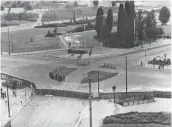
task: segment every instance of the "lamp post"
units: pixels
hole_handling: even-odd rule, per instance
[[[92,104],[91,100],[92,96],[91,89],[91,79],[89,77],[89,103],[90,117],[90,127],[92,127]]]
[[[115,102],[115,94],[116,86],[113,86],[112,89],[114,92],[114,104]]]

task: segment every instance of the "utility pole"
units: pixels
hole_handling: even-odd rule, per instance
[[[85,52],[86,50],[86,43],[85,32],[85,24],[84,26],[84,36],[85,48]]]
[[[98,72],[98,101],[100,96],[99,95],[99,69]]]
[[[90,127],[92,127],[92,104],[91,100],[92,96],[91,91],[91,79],[89,79],[89,104],[90,108],[89,106],[90,114]]]
[[[10,54],[10,40],[9,29],[8,30],[8,38],[9,50],[9,56]]]
[[[6,80],[7,90],[7,96],[8,104],[7,102],[8,106],[8,113],[10,119],[10,109],[9,98],[8,85],[7,81]]]
[[[11,33],[11,37],[12,49],[12,54],[13,52],[13,42],[12,35]]]
[[[126,98],[127,96],[127,55],[126,57]]]

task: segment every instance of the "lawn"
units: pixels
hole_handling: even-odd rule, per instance
[[[12,34],[13,44],[13,51],[14,53],[21,52],[26,52],[42,50],[55,49],[57,49],[62,48],[60,47],[64,45],[59,42],[61,42],[57,35],[56,38],[52,37],[44,37],[47,33],[49,29],[51,32],[55,29],[53,28],[31,28],[33,29],[22,30],[11,32],[9,33]],[[8,33],[1,33],[1,41],[2,51],[4,52],[8,52]],[[62,33],[68,30],[73,29],[74,26],[69,26],[71,27],[65,27],[57,28],[57,32],[62,32]],[[31,38],[33,38],[33,42],[31,42]]]
[[[90,71],[86,74],[88,75],[82,79],[81,82],[82,83],[88,83],[89,82],[89,78],[90,78],[92,83],[95,82],[97,82],[98,80],[98,71]],[[119,72],[113,73],[107,72],[99,71],[99,81],[106,80],[107,79],[112,78],[112,77],[117,75],[118,73]]]

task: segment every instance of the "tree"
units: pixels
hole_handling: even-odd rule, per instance
[[[148,27],[146,30],[146,36],[149,38],[153,38],[155,40],[159,33],[159,32],[158,28],[154,27]]]
[[[112,6],[116,6],[116,2],[114,1],[110,2],[112,3]]]
[[[99,3],[100,2],[96,0],[94,1],[93,2],[94,7],[97,7]]]
[[[4,11],[4,6],[1,5],[1,11]]]
[[[102,25],[103,19],[103,15],[104,13],[102,8],[100,8],[102,7],[98,8],[96,18],[95,29],[97,33],[98,37],[99,39],[100,37],[100,29]]]
[[[74,3],[74,7],[77,7],[78,6],[78,2],[76,0]]]
[[[17,7],[17,3],[14,1],[12,4],[12,8],[16,8]]]
[[[145,28],[143,20],[143,17],[142,10],[138,12],[138,16],[136,16],[136,33],[137,37],[140,41],[140,42],[145,39]]]
[[[147,28],[150,27],[155,27],[157,23],[156,20],[155,11],[153,10],[149,12],[148,11],[146,18],[145,19],[145,23]]]
[[[53,29],[54,35],[56,35],[57,31],[57,27],[55,27],[54,31]]]
[[[20,3],[20,7],[22,7],[26,10],[32,10],[33,9],[29,1],[27,1],[23,2],[21,5]]]
[[[75,12],[73,12],[73,23],[76,23]]]
[[[163,6],[160,11],[159,18],[160,22],[161,20],[162,25],[166,25],[167,21],[168,22],[171,15],[170,16],[170,11],[167,7]]]
[[[106,26],[109,32],[111,33],[111,32],[113,25],[113,14],[112,9],[109,9],[108,12],[106,19]]]

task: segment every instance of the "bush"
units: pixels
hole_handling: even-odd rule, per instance
[[[50,32],[50,29],[47,34],[46,33],[45,37],[54,37],[55,35],[54,34]]]
[[[171,65],[171,60],[169,59],[166,61],[167,65]]]
[[[148,38],[151,38],[156,39],[156,37],[161,35],[165,32],[164,31],[162,27],[156,28],[158,27],[148,27],[146,30],[146,34]]]
[[[71,54],[84,54],[89,53],[87,51],[79,50],[68,49],[68,53]]]
[[[170,37],[172,36],[168,35],[166,36],[165,37],[165,38],[170,39],[172,38]]]
[[[54,23],[52,24],[44,24],[40,26],[36,26],[33,28],[43,28],[56,27],[64,27],[69,26],[67,24],[63,23]]]
[[[22,20],[27,21],[36,22],[38,17],[39,17],[37,13],[28,13],[25,12],[21,13],[16,13],[18,14],[14,13],[8,13],[4,15],[4,19],[9,21],[14,20]]]
[[[84,26],[80,26],[72,30],[66,32],[70,33],[81,32],[83,32],[84,30]],[[95,25],[91,24],[89,24],[85,26],[85,31],[93,30],[95,29]]]
[[[49,76],[52,80],[53,78],[52,72],[49,72]]]

